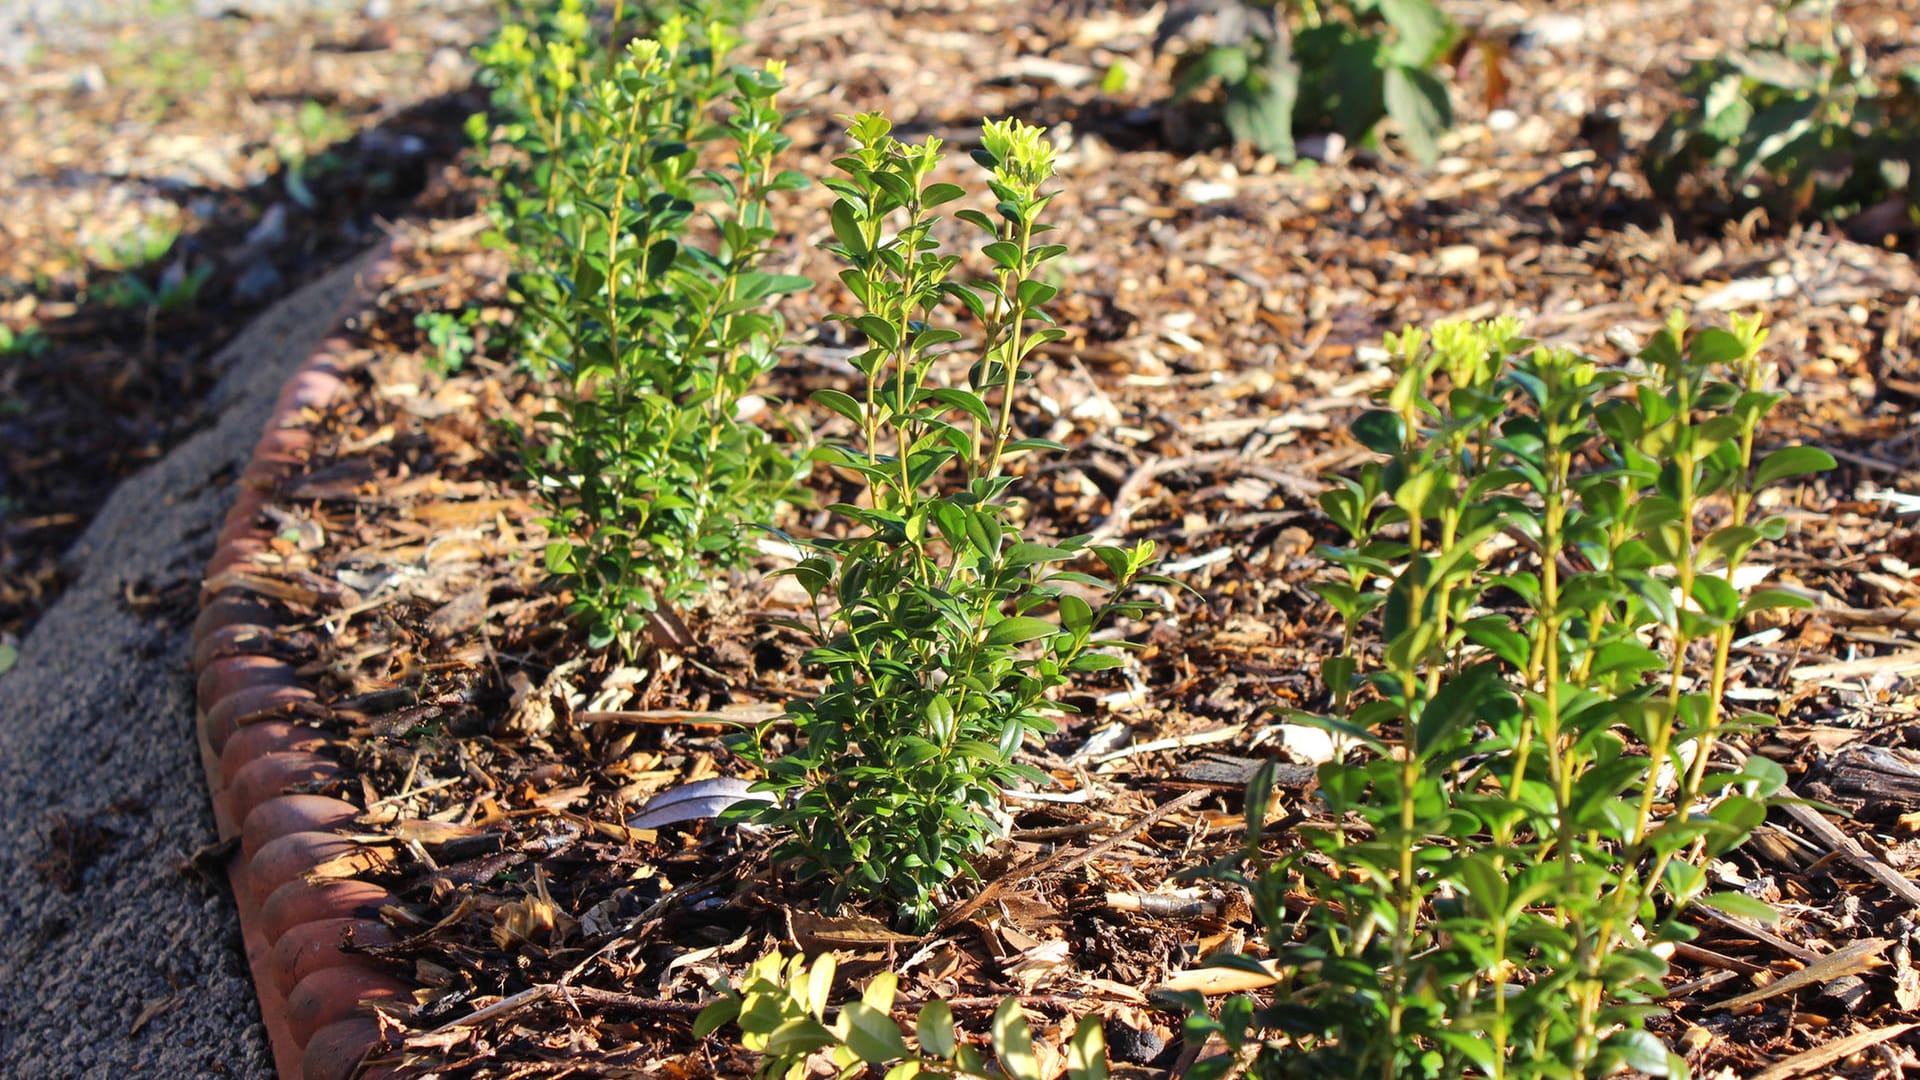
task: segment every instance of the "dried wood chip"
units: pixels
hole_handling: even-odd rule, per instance
[[[1726,1010],[1744,1007],[1809,986],[1827,983],[1847,975],[1857,974],[1885,964],[1879,957],[1892,943],[1892,939],[1871,938],[1855,941],[1803,969],[1792,973],[1758,990],[1707,1006],[1713,1010]]]
[[[394,836],[399,839],[433,845],[439,845],[455,840],[480,836],[486,831],[475,827],[424,819],[408,818],[395,821],[390,827]]]
[[[1230,967],[1206,967],[1192,968],[1176,973],[1157,989],[1172,992],[1198,991],[1206,997],[1257,990],[1279,982],[1279,961],[1269,960],[1260,963],[1269,974],[1261,975],[1245,969]]]
[[[1903,1023],[1856,1033],[1810,1049],[1773,1064],[1753,1076],[1750,1080],[1786,1080],[1807,1075],[1832,1063],[1900,1036],[1920,1025],[1913,1023]]]
[[[489,582],[462,592],[428,616],[424,627],[435,639],[443,639],[458,636],[481,625],[485,618],[491,587]]]
[[[1902,676],[1920,671],[1920,649],[1911,649],[1889,655],[1798,667],[1789,672],[1789,677],[1797,681],[1827,681],[1855,679],[1877,675]]]
[[[423,504],[410,509],[414,518],[439,528],[469,526],[492,521],[496,515],[505,513],[512,517],[527,518],[533,516],[532,509],[523,499],[477,499],[466,501],[447,501]]]
[[[302,875],[310,881],[321,881],[390,872],[394,868],[396,860],[391,852],[384,848],[368,847],[322,862]]]
[[[893,931],[876,919],[857,915],[830,917],[794,910],[789,917],[791,939],[794,945],[810,956],[820,952],[839,949],[872,950],[898,944],[918,943],[919,938]]]
[[[1887,888],[1910,906],[1920,909],[1920,887],[1868,851],[1830,822],[1815,808],[1798,803],[1788,803],[1783,807],[1789,815],[1811,832],[1818,841]],[[1784,789],[1789,798],[1793,797],[1792,789]]]

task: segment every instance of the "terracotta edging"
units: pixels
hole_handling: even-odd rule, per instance
[[[301,412],[330,403],[344,386],[338,358],[351,346],[338,336],[326,339],[285,384],[239,482],[240,492],[224,521],[207,573],[193,634],[197,735],[220,838],[239,842],[227,869],[263,1018],[280,1080],[332,1080],[389,1074],[389,1068],[360,1072],[361,1061],[380,1041],[379,1027],[365,1007],[371,1002],[406,998],[412,988],[361,954],[340,951],[343,940],[385,945],[394,938],[377,920],[378,907],[395,899],[379,886],[347,877],[312,878],[310,871],[365,849],[335,830],[350,823],[360,809],[337,799],[286,793],[289,787],[339,774],[336,736],[301,722],[296,710],[319,703],[275,647],[281,616],[227,571],[244,568],[269,548],[274,529],[260,519],[275,490],[311,452],[314,433],[300,422]],[[340,320],[355,310],[374,284],[391,277],[397,264],[391,248],[375,255],[361,270]]]

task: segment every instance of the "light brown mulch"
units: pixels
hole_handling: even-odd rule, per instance
[[[1799,793],[1856,811],[1856,821],[1782,813],[1715,872],[1784,912],[1772,929],[1715,923],[1674,963],[1674,1015],[1659,1026],[1702,1075],[1749,1075],[1780,1058],[1862,1077],[1912,1067],[1920,981],[1908,958],[1914,913],[1887,884],[1919,861],[1915,628],[1920,625],[1920,543],[1879,492],[1915,490],[1918,301],[1909,257],[1819,228],[1716,220],[1713,207],[1659,208],[1632,167],[1580,142],[1596,111],[1618,104],[1626,146],[1644,139],[1672,100],[1665,73],[1734,28],[1706,5],[1616,3],[1583,10],[1604,32],[1510,56],[1508,98],[1490,103],[1477,60],[1455,73],[1463,117],[1432,173],[1376,157],[1294,171],[1237,152],[1169,150],[1157,74],[1115,99],[1098,93],[1098,74],[1118,57],[1149,73],[1152,17],[1139,5],[1053,7],[1022,21],[994,4],[927,9],[821,0],[777,7],[752,27],[757,49],[792,61],[797,169],[824,175],[842,112],[885,109],[903,129],[966,147],[982,112],[1047,121],[1066,143],[1056,217],[1073,252],[1058,313],[1070,337],[1046,356],[1025,426],[1073,448],[1028,470],[1020,489],[1042,531],[1152,536],[1194,595],[1168,595],[1169,615],[1126,631],[1149,644],[1137,664],[1075,688],[1080,717],[1033,759],[1060,780],[1059,800],[1013,800],[1014,838],[981,873],[993,892],[974,908],[957,885],[948,926],[908,941],[858,912],[830,920],[763,858],[764,838],[709,823],[635,832],[623,822],[656,791],[742,770],[720,738],[809,686],[794,639],[769,621],[790,599],[760,575],[735,575],[692,620],[696,645],[626,665],[582,650],[536,566],[541,539],[497,421],[538,412],[540,391],[497,353],[448,378],[431,374],[413,316],[422,309],[501,308],[499,255],[478,248],[470,222],[431,228],[360,332],[356,394],[324,417],[319,459],[276,500],[285,522],[281,572],[314,592],[302,622],[318,643],[307,665],[355,747],[346,790],[391,856],[378,879],[406,901],[388,913],[408,938],[384,953],[425,986],[414,1009],[390,1012],[402,1058],[439,1075],[741,1074],[747,1063],[724,1040],[691,1041],[691,1017],[715,986],[771,946],[838,950],[849,978],[893,967],[908,999],[944,995],[976,1030],[1001,994],[1020,993],[1049,1049],[1090,1009],[1106,1017],[1118,1059],[1158,1076],[1179,1059],[1178,1020],[1147,995],[1209,952],[1258,937],[1238,893],[1170,879],[1238,843],[1240,791],[1252,760],[1309,755],[1271,721],[1275,707],[1313,706],[1328,617],[1305,587],[1319,570],[1310,548],[1332,537],[1310,498],[1318,477],[1364,457],[1343,429],[1384,377],[1378,336],[1411,321],[1528,312],[1536,334],[1615,358],[1608,330],[1650,331],[1670,310],[1765,309],[1788,393],[1767,438],[1827,446],[1841,468],[1771,499],[1794,531],[1754,558],[1821,604],[1752,630],[1739,644],[1733,695],[1783,723],[1748,747],[1783,761]],[[826,286],[788,306],[796,346],[767,389],[790,415],[833,430],[806,392],[849,382]],[[784,210],[794,241],[780,267],[831,281],[818,189]],[[1709,1008],[1818,966],[1853,945],[1885,963],[1735,1008]],[[1281,813],[1314,814],[1303,768],[1277,801]]]

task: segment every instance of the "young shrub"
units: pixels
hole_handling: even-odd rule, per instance
[[[1691,102],[1668,118],[1649,145],[1648,176],[1657,194],[1671,200],[1687,176],[1704,175],[1711,188],[1736,201],[1765,201],[1788,219],[1808,214],[1843,217],[1894,198],[1904,203],[1911,218],[1919,210],[1913,174],[1920,161],[1920,69],[1910,68],[1888,82],[1871,72],[1867,51],[1827,2],[1818,5],[1819,23],[1811,41],[1794,38],[1783,20],[1775,37],[1697,63],[1681,85]]]
[[[526,473],[546,512],[547,568],[573,588],[572,613],[584,623],[592,647],[615,643],[631,654],[658,608],[675,608],[703,591],[712,568],[738,564],[750,550],[742,523],[767,520],[798,478],[798,464],[740,414],[749,390],[774,363],[783,328],[770,302],[777,295],[810,286],[808,279],[759,269],[774,234],[768,202],[775,193],[805,184],[797,173],[776,171],[774,160],[788,145],[775,99],[783,74],[776,64],[755,71],[726,62],[737,40],[727,23],[668,18],[654,37],[635,39],[602,75],[580,59],[588,22],[570,2],[557,15],[558,38],[544,41],[510,24],[481,56],[491,79],[513,102],[496,136],[507,147],[498,196],[505,232],[523,261],[512,283],[521,312],[523,359],[557,382],[556,407],[522,435]]]
[[[748,813],[787,834],[775,855],[831,880],[830,905],[856,893],[890,897],[908,925],[928,926],[943,886],[1004,830],[997,817],[1001,787],[1048,777],[1013,760],[1025,739],[1054,729],[1048,695],[1075,674],[1118,666],[1120,657],[1093,648],[1093,631],[1112,616],[1142,613],[1144,604],[1098,597],[1098,580],[1061,567],[1087,554],[1098,556],[1120,591],[1141,579],[1153,546],[1097,547],[1081,537],[1050,544],[1027,541],[1008,497],[1010,459],[1055,444],[1014,437],[1015,401],[1032,351],[1059,336],[1041,308],[1057,291],[1038,272],[1065,249],[1042,241],[1053,152],[1038,129],[1013,121],[986,124],[977,158],[989,171],[996,214],[966,208],[953,215],[981,231],[993,277],[970,285],[952,279],[960,260],[935,240],[936,209],[966,194],[958,185],[928,181],[942,157],[937,138],[910,146],[893,138],[885,118],[863,114],[850,122],[851,153],[836,162],[829,248],[847,264],[841,276],[860,308],[839,317],[868,342],[853,362],[865,380],[858,396],[825,389],[814,397],[855,427],[849,443],[821,448],[816,458],[859,479],[864,497],[831,508],[850,528],[845,537],[799,541],[812,553],[791,571],[813,601],[812,618],[788,624],[813,642],[805,661],[825,674],[822,693],[787,705],[796,740],[783,754],[764,742],[771,725],[736,740],[739,751],[767,773],[756,787],[776,797]],[[965,386],[942,386],[934,376],[963,349],[972,360]],[[974,337],[936,322],[946,301],[956,301],[972,318]]]
[[[841,1006],[833,1023],[825,1022],[826,1007],[837,967],[831,952],[810,963],[802,955],[784,959],[775,951],[752,964],[740,988],[722,987],[720,995],[698,1015],[693,1030],[702,1039],[730,1022],[739,1024],[744,1048],[764,1055],[754,1072],[755,1080],[797,1080],[806,1075],[810,1058],[824,1050],[844,1076],[858,1075],[863,1065],[884,1071],[888,1080],[1044,1080],[1029,1026],[1015,999],[1002,1000],[990,1028],[994,1062],[958,1037],[950,1007],[936,998],[920,1008],[911,1041],[892,1018],[898,977],[884,970],[872,979],[858,1000]],[[1108,1075],[1101,1021],[1095,1013],[1082,1018],[1067,1046],[1066,1080],[1104,1080]]]
[[[1696,933],[1682,917],[1693,903],[1764,919],[1772,910],[1740,893],[1711,893],[1703,864],[1741,844],[1785,781],[1779,766],[1757,755],[1731,770],[1719,765],[1722,739],[1767,720],[1723,711],[1730,645],[1741,619],[1762,608],[1805,605],[1794,593],[1742,590],[1740,568],[1754,544],[1783,534],[1782,518],[1754,518],[1754,496],[1764,485],[1834,465],[1825,452],[1801,446],[1759,453],[1757,426],[1776,401],[1758,319],[1694,333],[1677,317],[1623,370],[1520,338],[1518,323],[1445,324],[1388,338],[1399,379],[1355,432],[1385,459],[1334,483],[1321,505],[1352,543],[1322,553],[1340,572],[1317,589],[1345,623],[1347,648],[1321,665],[1332,711],[1294,719],[1327,728],[1357,749],[1319,770],[1326,823],[1301,828],[1299,849],[1276,859],[1261,846],[1270,776],[1249,788],[1245,851],[1206,873],[1248,887],[1284,976],[1264,1007],[1245,1000],[1195,1021],[1237,1047],[1263,1029],[1286,1036],[1259,1049],[1258,1076],[1599,1077],[1627,1068],[1658,1076],[1684,1076],[1685,1064],[1642,1027],[1662,992],[1666,950]],[[1287,912],[1287,898],[1314,898],[1304,920]]]
[[[1438,159],[1438,138],[1452,123],[1451,100],[1446,86],[1432,72],[1457,37],[1452,23],[1431,0],[1353,0],[1323,9],[1311,0],[1190,0],[1170,6],[1156,35],[1155,51],[1163,51],[1209,15],[1215,28],[1211,40],[1191,44],[1177,55],[1175,102],[1218,89],[1222,119],[1232,137],[1288,163],[1295,159],[1295,134],[1306,131],[1334,132],[1356,144],[1373,143],[1381,120],[1391,119],[1412,156],[1426,166]]]

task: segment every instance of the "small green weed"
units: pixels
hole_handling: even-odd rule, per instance
[[[158,263],[166,257],[178,239],[181,229],[177,221],[162,217],[146,219],[124,233],[113,237],[96,239],[87,247],[86,258],[98,270],[110,273],[128,271]]]
[[[155,315],[169,313],[189,306],[195,302],[212,272],[211,264],[201,264],[189,270],[183,267],[169,270],[150,282],[139,274],[130,271],[113,278],[102,290],[102,299],[108,306],[128,310],[139,310]]]
[[[1232,137],[1288,163],[1294,161],[1296,132],[1335,131],[1356,144],[1372,142],[1381,120],[1391,119],[1410,154],[1428,166],[1438,158],[1438,138],[1453,122],[1448,88],[1431,72],[1456,38],[1454,26],[1431,0],[1352,0],[1323,8],[1313,0],[1228,0],[1224,3],[1191,2],[1170,6],[1156,37],[1156,49],[1164,50],[1203,16],[1212,16],[1217,27],[1213,40],[1189,45],[1177,58],[1175,100],[1185,100],[1218,87],[1223,121]]]
[[[478,347],[473,328],[478,320],[480,312],[470,309],[458,313],[447,311],[426,311],[416,315],[414,325],[423,332],[433,349],[430,367],[437,373],[443,375],[459,370]]]
[[[0,357],[38,357],[44,355],[51,347],[51,339],[37,326],[30,326],[17,331],[4,323],[0,323]],[[5,406],[19,404],[11,400],[0,404],[0,410],[4,410]]]
[[[1642,1026],[1661,994],[1666,951],[1697,933],[1682,917],[1695,903],[1762,920],[1775,913],[1741,892],[1713,891],[1705,863],[1742,844],[1786,779],[1779,766],[1758,754],[1728,769],[1722,739],[1769,721],[1723,711],[1730,647],[1741,620],[1764,608],[1807,605],[1797,594],[1735,584],[1751,547],[1784,534],[1785,520],[1753,515],[1763,486],[1834,465],[1827,453],[1807,446],[1759,452],[1758,424],[1777,402],[1758,319],[1694,333],[1677,317],[1623,370],[1521,338],[1518,323],[1445,324],[1388,338],[1399,379],[1355,433],[1385,459],[1337,481],[1320,503],[1351,544],[1322,552],[1337,573],[1317,589],[1344,623],[1346,648],[1321,664],[1330,710],[1292,719],[1325,728],[1357,750],[1318,771],[1326,816],[1297,830],[1302,846],[1276,859],[1261,846],[1271,777],[1259,777],[1248,793],[1246,851],[1205,873],[1249,888],[1282,977],[1268,1004],[1239,1000],[1193,1022],[1238,1049],[1265,1031],[1286,1037],[1260,1046],[1252,1070],[1261,1077],[1599,1077],[1625,1070],[1684,1077],[1687,1066]],[[1193,1077],[1226,1076],[1234,1062],[1225,1057],[1197,1065]],[[1304,918],[1285,906],[1295,896],[1314,898]]]

